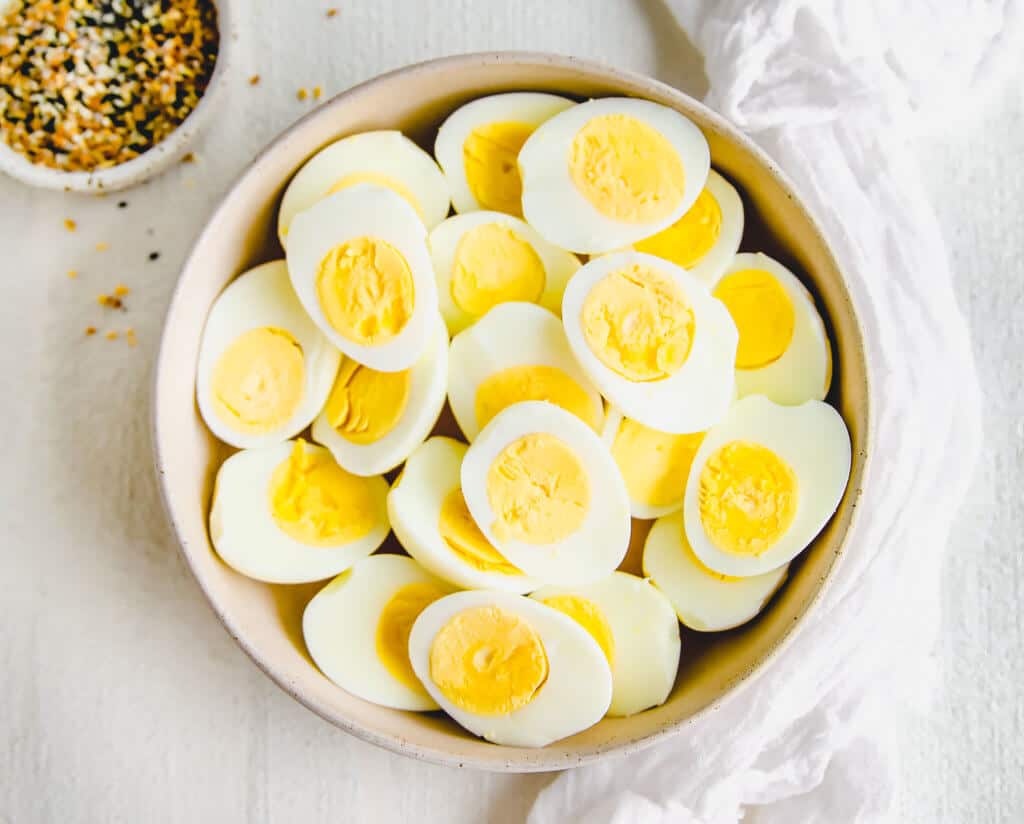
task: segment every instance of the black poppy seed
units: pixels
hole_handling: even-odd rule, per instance
[[[149,260],[151,261],[155,261],[160,257],[160,253],[158,252],[151,252],[149,255]]]

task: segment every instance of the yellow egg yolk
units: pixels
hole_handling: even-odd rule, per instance
[[[520,437],[506,446],[498,455],[489,468],[486,481],[486,494],[496,517],[492,529],[499,540],[515,540],[534,545],[552,544],[565,539],[580,527],[589,508],[590,488],[588,477],[581,461],[571,449],[559,439],[547,433],[534,433]]]
[[[498,211],[522,217],[522,184],[517,162],[518,154],[535,127],[530,124],[518,122],[496,122],[475,127],[463,144],[463,166],[470,191],[482,210]]]
[[[364,445],[376,442],[392,431],[403,416],[408,402],[411,382],[410,370],[395,372],[382,372],[371,369],[345,357],[325,407],[326,420],[343,438],[353,444]]]
[[[304,396],[304,358],[301,346],[287,331],[270,326],[248,330],[236,338],[223,352],[212,371],[210,387],[215,414],[236,432],[255,435],[271,432],[286,424],[294,415]]]
[[[452,271],[451,284],[452,299],[459,308],[473,316],[481,316],[497,304],[510,301],[537,302],[545,288],[546,274],[542,261],[532,246],[508,227],[495,223],[477,225],[465,233],[457,245]]]
[[[731,273],[723,278],[714,289],[713,295],[724,303],[737,327],[739,338],[735,364],[737,369],[754,369],[766,366],[778,360],[786,351],[793,337],[795,325],[795,310],[786,290],[773,275],[764,270],[748,269]]]
[[[295,442],[291,455],[274,470],[269,485],[270,510],[277,526],[291,538],[305,545],[324,547],[339,546],[357,540],[370,532],[377,519],[377,506],[372,495],[369,479],[355,476],[342,469],[326,451],[307,451],[305,442],[300,439]]]
[[[713,545],[724,552],[742,556],[758,556],[770,549],[791,526],[797,510],[799,497],[798,480],[792,468],[770,449],[754,442],[734,441],[723,445],[710,456],[701,471],[699,482],[698,507],[703,530]]]
[[[686,362],[693,340],[695,324],[693,312],[678,284],[669,277],[650,267],[634,264],[626,268],[608,274],[592,288],[583,305],[580,319],[583,335],[590,349],[603,364],[621,376],[632,381],[656,381],[674,374]]]
[[[414,623],[422,611],[433,602],[448,594],[445,590],[431,582],[419,582],[404,586],[395,593],[381,611],[376,630],[376,648],[377,656],[391,675],[402,684],[418,693],[425,694],[425,690],[414,672],[409,657],[409,636]]]
[[[401,182],[385,174],[369,171],[364,171],[346,175],[339,179],[328,191],[328,195],[333,194],[353,186],[363,183],[377,185],[390,189],[400,196],[414,208],[422,221],[424,217],[422,207],[414,194]]]
[[[631,499],[655,507],[668,505],[682,498],[693,459],[704,437],[704,433],[678,435],[660,432],[631,419],[625,418],[615,436],[611,452],[623,477]]]
[[[544,604],[559,611],[573,619],[585,629],[591,635],[601,648],[610,666],[614,667],[615,653],[615,647],[614,636],[610,625],[605,615],[598,605],[589,599],[576,595],[558,595],[543,599]]]
[[[716,244],[722,229],[722,215],[719,203],[709,189],[703,189],[692,207],[675,223],[658,233],[634,244],[635,250],[657,256],[688,269],[696,265]]]
[[[478,426],[482,428],[502,410],[515,403],[533,400],[548,401],[575,415],[596,431],[600,423],[600,411],[585,390],[564,371],[556,367],[545,365],[523,365],[508,368],[492,374],[479,384],[475,400],[475,412]]]
[[[658,131],[635,117],[621,114],[610,114],[593,117],[575,136],[570,149],[569,170],[571,179],[584,198],[602,215],[613,220],[628,223],[646,223],[664,219],[680,205],[685,191],[685,172],[681,159],[669,141]]]
[[[359,345],[370,346],[382,344],[398,335],[412,317],[414,303],[414,281],[407,261],[394,246],[379,238],[361,237],[346,242],[332,249],[321,262],[316,279],[318,299],[327,321],[340,335]]]
[[[549,671],[548,659],[540,637],[527,621],[513,613],[495,606],[484,606],[467,609],[452,617],[438,632],[432,642],[429,655],[430,677],[447,700],[463,711],[482,716],[496,716],[507,715],[527,705],[543,686]]]
[[[450,491],[443,501],[440,513],[438,526],[441,537],[452,552],[461,560],[476,569],[483,572],[511,575],[521,574],[520,570],[509,562],[487,541],[469,512],[461,488],[457,487]]]

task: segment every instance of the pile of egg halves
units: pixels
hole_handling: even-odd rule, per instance
[[[826,329],[808,291],[785,266],[764,254],[740,253],[744,208],[735,187],[711,168],[707,141],[692,121],[666,106],[638,99],[607,98],[578,103],[547,93],[512,93],[473,100],[454,111],[437,131],[434,158],[397,131],[350,135],[320,150],[290,181],[280,207],[277,232],[287,256],[239,275],[214,302],[202,336],[196,390],[200,413],[215,436],[237,449],[219,468],[209,519],[211,542],[224,562],[252,579],[289,584],[332,579],[307,604],[302,626],[309,653],[327,679],[364,700],[403,710],[443,710],[464,728],[497,744],[539,747],[584,729],[608,715],[626,716],[664,703],[674,686],[680,657],[680,624],[704,633],[734,628],[753,618],[785,580],[790,561],[809,545],[838,507],[850,472],[850,438],[841,416],[825,402],[833,369]],[[433,435],[447,399],[462,439]],[[633,536],[645,577],[619,572]],[[407,554],[376,553],[392,530]]]

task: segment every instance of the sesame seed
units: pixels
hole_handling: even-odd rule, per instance
[[[125,334],[128,344],[133,347],[137,345],[137,340],[136,335],[132,327],[126,328]]]
[[[109,249],[109,244],[105,242],[97,242],[95,246],[96,250],[100,252],[105,251]]]
[[[90,336],[95,335],[97,331],[96,327],[92,326],[87,326],[85,330],[85,335]]]
[[[306,88],[299,88],[297,92],[297,99],[302,101],[306,100],[308,96],[308,92]]]
[[[77,223],[73,220],[67,217],[64,221],[64,227],[70,232],[74,232],[77,227]]]
[[[249,83],[251,86],[255,86],[259,84],[261,78],[259,74],[254,74],[249,79]]]
[[[78,273],[77,271],[72,269],[73,270],[68,270],[67,274],[67,278],[74,279],[78,277]]]
[[[129,287],[119,284],[115,287],[114,294],[118,296],[124,296],[128,295],[130,291]]]
[[[196,161],[196,157],[193,152],[189,152],[181,158],[181,163],[192,163]]]
[[[338,12],[338,8],[329,8],[326,12],[326,17],[330,19],[336,16]]]
[[[316,86],[313,90],[313,97],[315,100],[319,100],[322,94],[322,90],[320,86]]]
[[[105,334],[106,340],[114,340],[118,337],[118,333],[114,330],[110,330]]]

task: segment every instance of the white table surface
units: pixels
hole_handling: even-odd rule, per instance
[[[294,99],[297,87],[321,85],[329,95],[389,68],[458,51],[523,48],[574,53],[648,73],[699,95],[703,90],[700,62],[658,0],[615,0],[591,12],[572,0],[527,4],[443,0],[439,3],[347,1],[329,22],[322,3],[260,1],[243,22],[233,82],[222,116],[195,147],[198,160],[126,194],[99,199],[34,191],[0,178],[0,372],[4,399],[0,407],[0,535],[0,822],[173,821],[328,821],[509,822],[521,820],[537,790],[553,777],[476,774],[415,763],[359,742],[332,728],[285,696],[255,668],[219,625],[183,566],[163,518],[150,465],[147,427],[150,372],[163,313],[189,244],[222,192],[256,150],[312,106]],[[943,633],[936,654],[941,685],[929,714],[907,720],[901,752],[900,821],[1005,821],[1024,806],[1020,658],[1024,456],[1024,391],[1021,362],[1024,280],[1019,200],[1024,192],[1024,102],[1017,87],[993,95],[979,116],[920,142],[920,154],[954,258],[959,292],[971,321],[986,399],[986,452],[945,563]],[[133,289],[123,315],[99,307],[94,299],[121,281]],[[82,336],[89,325],[138,332],[139,345]],[[65,216],[79,221],[73,235],[61,227]],[[263,81],[253,89],[245,80],[258,72]]]

